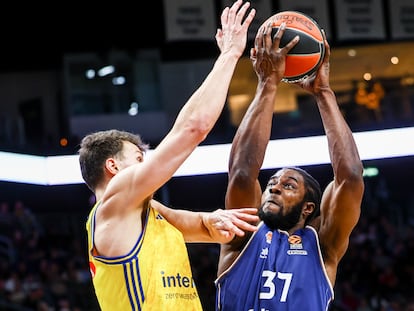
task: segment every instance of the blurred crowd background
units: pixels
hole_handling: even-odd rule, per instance
[[[13,201],[0,201],[0,310],[11,311],[98,311],[89,273],[86,253],[85,217],[90,206],[85,204],[83,212],[78,213],[62,212],[35,212],[42,209],[37,206],[30,206],[22,199]],[[414,195],[407,185],[394,187],[387,184],[392,181],[380,175],[366,178],[366,190],[363,202],[361,218],[351,237],[349,249],[340,265],[335,290],[335,300],[330,311],[414,311]],[[219,246],[214,244],[188,244],[194,275],[205,310],[214,311],[215,283]],[[93,205],[93,197],[89,203]]]
[[[210,69],[218,51],[214,37],[221,9],[233,1],[175,0],[140,1],[138,11],[135,3],[110,6],[103,15],[98,14],[96,6],[91,10],[60,2],[58,11],[35,2],[36,8],[9,8],[3,12],[10,18],[1,21],[4,30],[0,54],[0,151],[46,156],[76,154],[80,138],[87,132],[114,127],[139,133],[154,148],[169,129],[179,110]],[[345,118],[354,132],[414,127],[414,30],[414,3],[410,0],[350,1],[345,0],[289,1],[258,0],[251,3],[259,12],[249,35],[249,48],[260,23],[271,14],[286,8],[302,11],[315,18],[327,32],[331,48],[331,83]],[[0,311],[98,311],[87,260],[85,221],[94,199],[85,185],[40,186],[2,181],[0,185]],[[366,187],[360,221],[352,234],[349,248],[339,267],[335,289],[335,300],[329,311],[414,311],[414,194],[412,187],[414,176],[414,158],[412,154],[393,158],[364,161],[365,168],[372,168],[377,173],[365,175]],[[283,83],[278,94],[271,139],[303,137],[323,134],[319,113],[312,98]],[[214,175],[173,178],[157,194],[163,202],[175,208],[210,210],[223,207],[226,175]],[[255,92],[256,80],[246,49],[233,77],[226,108],[204,144],[230,143],[238,124]],[[214,311],[215,281],[219,246],[212,244],[187,244],[194,274],[205,311]],[[321,165],[306,168],[324,185],[332,177],[330,167]],[[393,145],[382,144],[381,138],[374,147],[393,153]],[[33,174],[30,168],[12,167],[20,176]],[[406,137],[402,143],[410,146],[414,144],[414,137]],[[9,164],[0,160],[0,174]],[[146,14],[151,15],[152,24],[148,24]],[[263,171],[263,185],[269,172]]]

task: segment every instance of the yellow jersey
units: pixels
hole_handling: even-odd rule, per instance
[[[152,207],[148,208],[142,232],[132,250],[124,256],[115,257],[93,256],[94,240],[95,214],[100,202],[97,202],[90,212],[86,225],[88,240],[89,264],[96,296],[102,311],[114,310],[119,311],[131,310],[144,311],[165,311],[170,310],[201,311],[202,307],[192,274],[187,249],[181,232],[169,223],[156,211]]]

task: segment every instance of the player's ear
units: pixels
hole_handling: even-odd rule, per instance
[[[303,209],[303,212],[305,215],[307,217],[312,214],[315,209],[315,203],[313,202],[308,201],[304,203],[306,204],[305,205]]]
[[[115,160],[114,158],[108,158],[105,162],[105,169],[109,172],[114,175],[119,171]]]

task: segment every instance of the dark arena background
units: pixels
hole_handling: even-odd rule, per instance
[[[29,155],[44,157],[76,155],[81,136],[94,130],[116,128],[137,132],[154,148],[171,127],[178,111],[208,73],[218,53],[214,38],[222,8],[232,2],[196,0],[155,0],[142,3],[101,5],[97,8],[79,7],[72,3],[61,3],[62,7],[11,7],[2,13],[10,18],[0,21],[3,30],[0,54],[0,310],[9,311],[99,311],[91,283],[87,259],[85,221],[95,198],[82,182],[50,185],[31,183],[38,173],[37,167],[13,165],[3,155]],[[326,30],[331,48],[331,83],[345,118],[355,133],[373,133],[375,138],[362,143],[364,151],[375,151],[378,156],[363,158],[366,185],[360,221],[351,236],[349,248],[339,267],[334,302],[329,311],[414,311],[414,137],[412,129],[414,125],[414,4],[407,0],[349,1],[265,1],[250,2],[259,11],[249,33],[248,49],[252,44],[256,30],[263,20],[281,10],[299,10],[311,16]],[[172,208],[208,211],[223,207],[227,180],[225,171],[174,177],[154,195]],[[274,113],[271,141],[321,135],[324,131],[313,99],[285,83],[280,89]],[[240,62],[232,81],[225,110],[203,146],[229,144],[255,90],[256,80],[247,53]],[[214,310],[215,280],[219,247],[213,244],[187,244],[194,274],[205,311]],[[325,186],[333,176],[330,165],[322,162],[303,166]],[[306,159],[311,151],[298,146],[280,152]],[[402,138],[390,140],[386,131],[395,129],[408,130]],[[262,169],[260,177],[263,186],[276,167]],[[28,178],[13,182],[4,176],[5,172]],[[65,172],[64,166],[53,169],[55,176]],[[206,167],[215,158],[204,158]]]

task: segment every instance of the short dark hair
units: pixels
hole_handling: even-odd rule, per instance
[[[105,161],[109,158],[118,154],[122,151],[124,142],[129,142],[137,146],[142,152],[146,152],[149,147],[146,143],[144,143],[139,135],[124,131],[113,129],[110,130],[100,131],[86,135],[82,140],[80,144],[79,155],[79,160],[82,177],[89,188],[94,191],[103,178]]]
[[[296,171],[301,174],[304,179],[305,188],[306,190],[305,197],[305,201],[313,202],[315,204],[315,208],[313,212],[309,215],[305,222],[306,225],[312,220],[317,217],[320,213],[320,208],[322,193],[321,188],[319,182],[315,178],[302,168],[296,167],[287,167],[287,169],[291,169]]]

